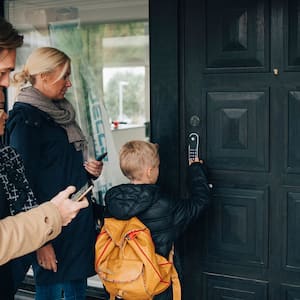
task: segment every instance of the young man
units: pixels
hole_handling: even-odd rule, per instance
[[[155,247],[157,253],[167,258],[176,239],[184,232],[188,225],[197,219],[207,208],[210,202],[210,189],[207,180],[206,171],[202,160],[197,158],[193,161],[189,161],[188,177],[188,181],[190,189],[190,195],[188,199],[176,199],[162,192],[156,182],[159,175],[159,166],[160,160],[158,152],[158,148],[156,144],[143,141],[131,141],[123,145],[120,151],[120,166],[123,173],[130,181],[130,183],[113,187],[105,194],[106,213],[106,217],[112,217],[122,220],[127,220],[135,216],[150,229],[151,234]],[[154,297],[154,299],[165,300],[173,299],[171,287],[164,292]],[[175,266],[179,272],[178,265],[175,258]]]
[[[88,203],[86,199],[80,202],[74,202],[68,199],[70,194],[74,192],[75,187],[70,187],[60,193],[49,202],[26,212],[13,217],[8,217],[4,219],[0,220],[0,266],[11,259],[25,254],[35,250],[41,246],[46,242],[53,239],[61,232],[61,227],[66,225],[76,216],[80,209],[87,207]],[[3,136],[4,132],[7,115],[4,110],[5,102],[3,89],[9,87],[9,78],[10,72],[14,70],[16,57],[16,48],[23,44],[23,37],[15,30],[11,24],[4,19],[0,17],[0,136]],[[4,196],[2,192],[0,201],[5,201]]]

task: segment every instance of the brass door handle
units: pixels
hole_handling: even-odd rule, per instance
[[[279,74],[279,69],[278,68],[274,68],[273,70],[273,74],[276,76],[280,75]]]

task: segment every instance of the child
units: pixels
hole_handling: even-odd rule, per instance
[[[208,185],[203,163],[199,158],[189,162],[189,174],[190,196],[188,200],[176,200],[167,195],[162,193],[159,187],[155,184],[158,178],[160,161],[158,151],[158,145],[143,141],[131,141],[123,145],[120,151],[120,167],[125,176],[130,180],[130,184],[122,184],[111,188],[106,194],[105,198],[106,210],[106,217],[113,217],[117,219],[126,220],[134,216],[138,217],[150,230],[156,249],[157,253],[167,258],[174,243],[178,237],[192,221],[196,220],[207,207],[210,201],[210,189]],[[155,296],[155,300],[172,300],[172,289],[170,286],[167,290],[159,295]]]

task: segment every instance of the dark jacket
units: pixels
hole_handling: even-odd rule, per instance
[[[197,219],[208,206],[210,201],[210,189],[208,185],[206,173],[203,165],[199,163],[193,163],[189,168],[188,180],[190,191],[190,195],[188,199],[174,199],[162,192],[158,185],[142,184],[123,184],[112,188],[106,193],[105,202],[107,210],[106,217],[113,217],[124,220],[137,216],[150,230],[156,248],[156,252],[167,258],[173,244],[176,240],[185,230],[189,224]],[[173,299],[170,290],[154,298],[156,299]]]
[[[13,148],[1,144],[0,147],[0,220],[10,215],[15,215],[22,211],[26,211],[37,205],[36,200],[29,186],[28,181],[25,176],[23,163],[17,152]],[[30,264],[23,264],[23,262],[27,261],[27,256],[23,256],[22,258],[15,259],[5,264],[0,266],[0,295],[6,299],[13,299],[14,292],[23,280],[28,270]]]
[[[60,191],[64,189],[69,185],[73,185],[78,189],[88,181],[89,177],[83,166],[83,161],[82,152],[75,149],[73,145],[69,143],[65,130],[56,123],[53,120],[49,115],[34,107],[28,104],[16,102],[10,114],[7,124],[8,139],[10,144],[19,152],[24,161],[26,175],[39,204],[49,200]],[[54,247],[58,263],[58,269],[57,273],[47,271],[43,269],[35,262],[33,266],[34,267],[36,284],[47,284],[56,283],[85,278],[94,274],[94,244],[95,238],[92,205],[81,211],[69,226],[65,227],[62,232],[52,243]]]

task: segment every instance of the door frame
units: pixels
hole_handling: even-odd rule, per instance
[[[179,17],[179,0],[167,0],[163,1],[157,0],[149,0],[149,26],[150,48],[150,109],[151,131],[151,141],[159,144],[161,162],[160,163],[160,171],[159,182],[161,186],[176,195],[181,193],[180,183],[181,179],[180,171],[181,167],[182,147],[183,118],[182,101],[180,76],[181,60],[180,34]]]
[[[159,184],[163,190],[176,197],[185,197],[187,194],[186,182],[187,174],[187,144],[188,133],[186,127],[186,110],[185,106],[184,73],[184,1],[178,0],[149,0],[149,26],[150,48],[150,99],[151,141],[159,144],[160,161],[160,169]],[[190,279],[185,284],[183,275],[182,287],[183,293],[183,299],[188,299],[190,287],[189,285]],[[178,243],[177,247],[181,255],[181,263],[184,271],[184,259],[185,239],[182,243]],[[197,278],[197,273],[192,275]]]

